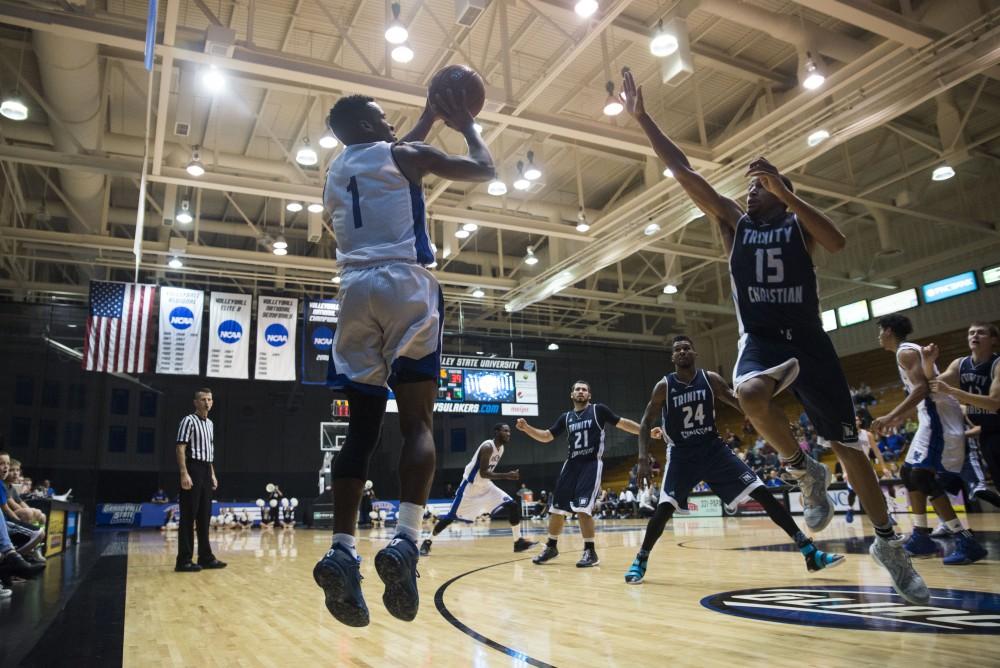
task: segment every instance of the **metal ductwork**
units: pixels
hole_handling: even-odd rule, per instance
[[[903,252],[902,248],[895,240],[891,225],[884,210],[868,206],[867,209],[875,223],[880,247],[876,255],[883,257],[888,257],[897,255]]]
[[[95,43],[76,40],[41,31],[33,31],[33,40],[44,94],[55,116],[50,123],[52,145],[61,152],[83,154],[102,149],[101,104],[101,82],[98,61],[98,48]],[[68,169],[59,170],[61,188],[83,220],[86,229],[74,218],[69,218],[71,230],[93,232],[99,229],[106,176],[102,174]]]

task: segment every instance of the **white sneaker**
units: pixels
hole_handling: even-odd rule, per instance
[[[926,605],[930,600],[930,592],[921,576],[916,572],[906,551],[894,541],[876,537],[869,550],[870,555],[880,565],[887,570],[891,578],[893,588],[904,600],[914,605]]]
[[[937,526],[931,533],[931,537],[936,538],[941,538],[950,537],[953,533],[947,526],[944,522],[939,522]]]
[[[827,490],[832,479],[832,474],[827,466],[807,456],[805,469],[786,469],[790,475],[794,478],[802,493],[803,515],[806,526],[813,533],[818,532],[826,528],[834,516],[835,512],[834,501]]]
[[[4,588],[0,585],[0,599],[4,599],[12,597],[12,590]]]

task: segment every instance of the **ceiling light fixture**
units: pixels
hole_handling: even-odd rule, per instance
[[[805,59],[800,56],[800,60],[803,64],[799,75],[802,86],[808,90],[815,90],[819,88],[824,84],[826,78],[821,66],[823,61],[819,58],[814,58],[810,51],[805,51]]]
[[[582,205],[577,215],[577,219],[576,230],[581,233],[584,233],[590,230],[590,225],[587,220],[585,212]]]
[[[464,229],[458,229],[455,233],[455,237],[461,239],[466,239],[470,237],[471,233]]]
[[[820,129],[809,134],[807,138],[807,143],[809,147],[813,147],[821,143],[830,137],[830,133],[824,129]]]
[[[955,176],[956,172],[950,165],[943,165],[934,169],[932,173],[932,181],[945,181]]]
[[[2,103],[0,103],[0,115],[15,121],[21,121],[27,119],[28,115],[28,108],[20,98],[16,96],[11,96],[3,99]]]
[[[322,148],[327,149],[332,149],[338,145],[338,140],[332,132],[328,130],[318,141],[318,143]]]
[[[537,264],[540,261],[534,253],[534,249],[530,246],[526,249],[526,254],[524,259],[524,263],[530,266]]]
[[[661,230],[660,226],[654,222],[650,222],[644,229],[644,234],[647,236],[651,236],[655,234]]]
[[[663,293],[669,295],[676,294],[679,290],[677,285],[671,283],[667,283],[663,289]]]
[[[596,12],[599,6],[598,0],[579,0],[575,3],[574,10],[577,15],[583,18],[588,18]]]
[[[624,107],[620,99],[614,95],[615,86],[613,82],[609,80],[606,83],[605,88],[608,94],[603,111],[604,114],[608,116],[617,116],[623,111]]]
[[[408,32],[406,28],[402,23],[399,18],[401,6],[399,2],[394,2],[391,6],[391,10],[393,17],[388,26],[384,34],[385,38],[390,44],[399,45],[404,43],[408,38]]]
[[[527,153],[527,159],[528,163],[526,168],[524,171],[524,177],[529,180],[532,181],[538,180],[542,175],[541,171],[534,162],[534,152],[530,150]]]
[[[303,139],[302,145],[297,151],[295,159],[298,164],[306,166],[311,166],[317,164],[318,160],[318,156],[315,150],[310,146],[308,136]]]
[[[462,229],[468,232],[475,232],[478,228],[478,224],[474,223],[466,223],[462,225]]]
[[[513,182],[513,186],[516,190],[523,191],[531,187],[531,183],[524,175],[524,162],[519,160],[517,163],[518,178]]]
[[[185,168],[188,174],[195,177],[201,177],[205,172],[205,168],[201,161],[199,146],[195,145],[192,151],[192,156],[190,161]]]
[[[175,218],[178,223],[183,224],[189,224],[194,220],[190,212],[190,204],[189,200],[185,199],[181,203],[181,208],[180,212],[176,214]]]
[[[662,173],[664,177],[669,178],[674,178],[674,176],[673,172],[669,168],[665,168]]]
[[[181,259],[175,256],[171,258],[168,262],[168,266],[172,269],[180,269],[184,267],[183,263]]]
[[[292,201],[287,203],[285,207],[287,211],[295,213],[301,211],[303,208],[303,206],[300,202]]]
[[[495,196],[501,196],[507,194],[507,186],[501,179],[495,179],[488,184],[487,189],[488,194]]]
[[[222,92],[226,86],[226,80],[221,70],[215,65],[211,65],[203,70],[201,80],[204,87],[212,94],[216,94]]]
[[[483,298],[485,295],[485,291],[480,288],[476,287],[471,293],[474,298]]]
[[[662,18],[658,23],[652,34],[649,47],[652,54],[657,57],[665,57],[669,56],[677,51],[679,47],[678,37],[664,30]]]
[[[393,48],[390,55],[392,59],[396,62],[403,64],[411,62],[414,57],[414,52],[407,42]]]
[[[285,238],[282,233],[276,239],[273,243],[273,249],[287,249],[288,245]]]
[[[320,203],[310,203],[307,207],[307,211],[311,213],[322,213],[324,209],[323,205]]]
[[[279,246],[274,246],[272,251],[274,255],[279,256],[284,256],[288,254],[287,248],[277,247]]]

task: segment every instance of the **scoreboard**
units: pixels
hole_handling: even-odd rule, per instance
[[[438,394],[434,408],[434,412],[514,416],[538,416],[537,368],[535,360],[474,356],[470,357],[442,355],[438,380]],[[394,399],[390,398],[387,410],[393,413],[397,410]]]

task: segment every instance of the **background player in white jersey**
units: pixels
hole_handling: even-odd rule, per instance
[[[891,314],[878,319],[880,347],[895,354],[901,379],[907,394],[906,398],[886,415],[872,421],[872,429],[879,432],[898,426],[916,408],[919,426],[911,442],[900,474],[909,495],[913,531],[903,547],[913,556],[934,556],[939,548],[931,537],[926,515],[928,498],[939,518],[957,535],[955,549],[944,558],[944,565],[961,565],[980,560],[987,554],[968,530],[963,528],[941,483],[939,473],[959,474],[965,455],[965,426],[963,413],[957,401],[945,395],[931,397],[920,346],[906,341],[912,330],[912,324],[905,315]]]
[[[739,410],[738,400],[720,375],[696,367],[697,354],[690,339],[684,335],[673,338],[672,359],[677,371],[665,376],[654,387],[643,416],[639,438],[637,479],[648,479],[650,471],[648,455],[651,439],[661,435],[668,441],[659,503],[646,528],[641,548],[625,575],[626,584],[640,584],[644,578],[650,553],[675,511],[687,512],[688,497],[694,485],[703,479],[732,511],[746,498],[752,498],[760,504],[773,522],[786,532],[804,556],[808,571],[813,572],[837,566],[845,560],[843,556],[820,551],[813,545],[813,541],[800,531],[789,511],[776,499],[760,479],[721,439],[716,428],[715,398]],[[662,428],[653,431],[657,419],[661,420]]]
[[[795,477],[802,492],[804,522],[811,532],[821,531],[834,516],[833,502],[826,490],[831,479],[829,468],[803,454],[792,436],[784,410],[777,402],[777,395],[789,388],[802,404],[819,437],[828,440],[864,504],[877,535],[868,552],[890,574],[895,590],[912,604],[927,604],[931,593],[914,569],[890,521],[887,506],[869,459],[857,446],[852,398],[837,352],[822,326],[813,253],[817,245],[832,253],[843,249],[847,239],[827,216],[794,194],[791,181],[762,157],[748,165],[747,213],[734,200],[721,195],[697,172],[677,145],[665,136],[644,108],[642,90],[628,71],[623,86],[626,107],[645,133],[653,149],[698,208],[717,221],[729,258],[734,300],[741,333],[733,384],[742,409],[756,429],[779,452],[786,470]]]
[[[606,428],[611,425],[631,434],[639,434],[639,423],[618,416],[602,403],[592,404],[591,386],[585,381],[575,381],[570,394],[574,409],[560,415],[549,429],[544,430],[533,427],[522,418],[517,419],[516,427],[540,443],[548,443],[563,432],[567,433],[568,457],[562,468],[553,493],[546,547],[532,561],[536,564],[544,564],[558,555],[557,543],[567,516],[576,512],[584,542],[584,552],[576,567],[591,567],[599,564],[594,542],[595,530],[593,515],[595,502],[600,489],[603,466],[603,456]]]
[[[432,421],[443,329],[443,297],[437,281],[425,267],[435,261],[428,238],[421,181],[428,174],[461,181],[487,181],[495,175],[492,157],[476,130],[462,94],[458,100],[448,91],[448,100],[438,96],[429,103],[415,129],[400,142],[379,105],[370,97],[354,95],[341,98],[330,111],[327,124],[345,147],[328,169],[323,202],[332,219],[342,280],[339,291],[340,315],[332,352],[327,385],[347,393],[350,415],[346,441],[333,466],[334,537],[331,548],[314,569],[314,579],[324,589],[327,609],[341,622],[357,627],[369,624],[369,612],[362,594],[354,534],[369,458],[379,439],[390,386],[395,393],[403,442],[399,463],[401,496],[396,535],[375,557],[375,567],[385,586],[383,602],[391,615],[408,622],[415,617],[420,602],[416,585],[417,541],[435,467]],[[468,156],[452,156],[422,142],[438,116],[463,135],[469,148]]]
[[[522,552],[537,544],[521,537],[521,502],[509,495],[491,481],[496,480],[519,481],[519,469],[499,473],[495,469],[503,455],[505,446],[511,439],[511,430],[508,424],[499,423],[494,426],[492,438],[482,443],[465,468],[462,479],[449,512],[440,518],[433,528],[432,536],[437,536],[455,520],[471,523],[481,515],[506,511],[514,539],[514,552]],[[420,546],[420,555],[427,555],[431,552],[432,538],[426,538]]]

